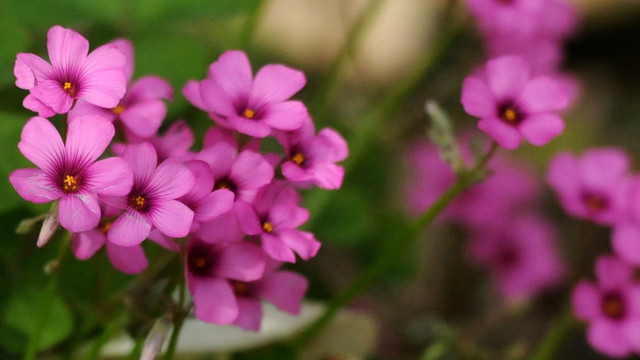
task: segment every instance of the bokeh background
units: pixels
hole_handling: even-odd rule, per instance
[[[211,122],[206,115],[189,105],[179,92],[186,80],[204,78],[207,66],[226,50],[240,48],[248,52],[254,71],[266,63],[284,63],[304,71],[309,83],[296,97],[305,101],[319,129],[328,125],[339,130],[350,143],[374,117],[375,110],[387,106],[357,161],[350,164],[343,188],[331,196],[312,191],[304,196],[313,218],[308,227],[324,245],[319,254],[311,261],[291,267],[310,278],[309,299],[323,301],[340,292],[409,222],[402,199],[404,151],[409,143],[426,135],[428,120],[423,107],[427,98],[437,100],[453,119],[457,129],[473,129],[476,121],[464,113],[459,102],[462,79],[484,59],[481,41],[472,21],[459,2],[440,0],[187,0],[56,0],[48,1],[2,1],[0,12],[0,234],[0,359],[20,358],[39,292],[46,287],[45,264],[55,256],[56,246],[35,247],[36,230],[26,235],[14,234],[19,221],[48,211],[48,205],[29,204],[18,196],[7,180],[11,170],[32,165],[16,149],[22,127],[32,113],[20,106],[26,93],[14,86],[13,65],[17,52],[32,52],[46,58],[46,32],[53,24],[72,28],[87,37],[92,49],[116,38],[129,38],[134,45],[136,62],[135,77],[150,74],[163,76],[173,85],[177,98],[170,104],[165,126],[178,119],[186,119],[201,136]],[[462,250],[464,234],[454,227],[440,227],[427,233],[377,284],[352,304],[376,324],[363,356],[374,359],[414,359],[435,344],[442,344],[444,358],[460,358],[466,347],[490,348],[486,358],[520,358],[540,339],[550,321],[565,307],[574,277],[562,287],[535,298],[525,306],[504,303],[488,281],[486,272],[467,263]],[[638,0],[574,0],[582,15],[580,29],[566,45],[565,69],[581,82],[581,96],[567,117],[565,133],[542,149],[526,145],[512,155],[533,168],[542,183],[550,157],[562,148],[578,151],[595,146],[619,146],[631,155],[636,172],[640,167],[640,4]],[[68,353],[87,339],[103,333],[106,324],[115,321],[111,300],[127,288],[133,278],[113,271],[103,255],[86,263],[70,258],[63,268],[64,279],[45,338],[53,352]],[[547,187],[545,198],[546,209],[558,225],[564,259],[575,274],[589,274],[595,255],[609,251],[608,229],[591,226],[587,240],[574,236],[582,224],[564,214]],[[587,346],[582,328],[576,327],[564,341],[557,359],[601,359]],[[142,332],[153,317],[162,313],[161,305],[150,300],[128,325],[130,333]],[[272,345],[242,351],[232,358],[282,358],[291,353],[280,345]],[[362,27],[355,37],[349,35],[354,27]],[[410,91],[398,94],[393,91],[401,86]],[[463,21],[452,30],[453,18]],[[150,259],[158,253],[149,245]],[[428,71],[417,71],[428,61]],[[453,335],[458,345],[448,346]],[[582,249],[578,257],[573,250]]]

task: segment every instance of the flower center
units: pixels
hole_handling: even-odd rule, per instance
[[[207,247],[203,246],[197,246],[190,249],[187,255],[187,265],[191,273],[200,276],[208,276],[213,265],[214,261],[210,255]]]
[[[514,105],[510,104],[505,104],[500,107],[498,113],[499,118],[504,122],[510,125],[514,126],[519,124],[523,119],[522,115],[518,109]]]
[[[603,197],[599,195],[590,194],[585,192],[582,197],[583,202],[588,210],[593,213],[600,213],[608,207],[608,200]]]
[[[235,195],[237,189],[234,183],[229,179],[225,177],[216,182],[214,186],[214,190],[225,189],[232,191]]]
[[[298,152],[291,157],[291,161],[292,161],[298,165],[301,165],[305,160],[304,156],[300,153]]]
[[[106,234],[109,230],[111,227],[113,223],[113,221],[105,221],[98,227],[98,231],[101,233]]]
[[[244,112],[244,117],[248,119],[253,119],[255,115],[255,111],[251,109],[247,108]]]
[[[63,90],[70,96],[74,97],[75,95],[75,88],[74,88],[72,83],[68,81],[67,81],[63,83]]]
[[[63,180],[62,183],[64,192],[69,193],[76,192],[78,189],[78,183],[74,176],[70,175],[67,174]]]
[[[139,211],[141,211],[144,209],[147,202],[145,197],[141,195],[136,195],[138,196],[131,196],[129,200],[129,205],[135,209]]]
[[[233,289],[235,295],[243,297],[247,297],[249,293],[248,283],[244,282],[243,282],[235,280],[230,280],[231,285]]]
[[[120,115],[123,111],[124,113],[125,107],[119,104],[116,107],[111,110],[113,114]]]
[[[263,230],[268,233],[272,233],[274,229],[272,224],[270,222],[266,221],[265,221],[262,226]]]
[[[617,293],[608,293],[603,296],[602,303],[602,310],[606,316],[610,318],[615,320],[619,319],[623,317],[625,312],[625,306],[622,297]]]

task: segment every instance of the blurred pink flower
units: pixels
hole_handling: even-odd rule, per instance
[[[549,76],[531,76],[529,66],[524,59],[518,56],[502,56],[488,61],[483,76],[470,76],[465,79],[463,84],[461,100],[465,110],[468,114],[481,118],[477,126],[489,135],[500,145],[506,149],[514,149],[519,146],[523,137],[533,145],[541,146],[546,144],[564,130],[564,122],[555,112],[565,109],[569,105],[570,95],[565,87]]]
[[[549,288],[559,285],[564,278],[564,268],[556,244],[556,235],[553,226],[541,217],[527,215],[516,217],[501,217],[502,226],[481,226],[473,228],[468,246],[468,252],[472,260],[489,269],[500,292],[504,297],[512,299],[529,297]]]
[[[633,279],[633,269],[627,264],[613,256],[601,256],[596,260],[595,269],[597,285],[585,280],[578,283],[574,289],[572,296],[572,307],[575,315],[578,319],[588,322],[587,338],[590,346],[608,356],[615,357],[624,357],[630,355],[632,351],[640,352],[640,286]]]
[[[627,194],[630,182],[629,163],[629,158],[623,151],[613,148],[590,149],[579,158],[567,152],[558,153],[551,161],[547,177],[549,183],[557,193],[561,201],[563,207],[570,215],[591,220],[601,224],[611,225],[624,219],[626,215]]]
[[[87,40],[75,31],[58,26],[54,26],[48,32],[47,36],[48,40],[47,44],[51,65],[34,54],[24,53],[19,53],[15,62],[14,73],[16,77],[16,86],[30,91],[30,95],[25,99],[24,105],[31,110],[39,112],[41,116],[50,117],[56,113],[63,114],[68,112],[76,99],[82,99],[91,104],[105,108],[114,108],[126,92],[125,66],[125,58],[121,51],[111,44],[107,44],[100,47],[88,54],[89,44]]]

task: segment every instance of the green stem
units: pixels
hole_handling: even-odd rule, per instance
[[[538,345],[529,360],[542,360],[555,359],[555,353],[561,344],[563,339],[579,324],[573,316],[569,308],[567,308],[554,320]]]
[[[310,112],[320,119],[324,118],[329,104],[334,93],[338,85],[343,69],[349,58],[354,52],[356,46],[359,42],[384,2],[384,0],[369,0],[361,12],[346,36],[341,48],[339,49],[335,59],[326,73],[325,77],[326,81],[324,81],[314,97],[310,106]]]
[[[322,315],[307,328],[294,341],[297,346],[304,346],[320,331],[324,328],[340,309],[365,290],[390,268],[414,241],[418,234],[425,229],[450,202],[467,189],[483,178],[486,165],[493,156],[497,150],[497,143],[493,142],[488,151],[472,168],[461,173],[455,183],[447,189],[433,205],[425,212],[404,232],[390,244],[390,248],[385,251],[364,270],[349,287],[329,302],[326,309]]]
[[[36,322],[31,330],[26,351],[23,360],[35,360],[44,332],[58,288],[60,272],[59,267],[69,247],[71,237],[71,233],[67,232],[61,242],[57,257],[46,265],[46,270],[49,274],[49,282],[40,302],[38,309]]]
[[[127,318],[124,314],[122,314],[113,321],[111,321],[100,335],[94,342],[91,347],[89,351],[84,358],[86,360],[93,360],[98,359],[103,348],[109,340],[115,336],[126,324]]]
[[[191,309],[190,305],[187,309],[185,309],[186,291],[186,282],[185,277],[181,272],[179,276],[179,298],[177,307],[173,315],[173,327],[168,347],[164,357],[165,360],[172,360],[175,354],[177,347],[179,337],[183,324]],[[184,252],[185,252],[183,244],[181,247],[181,259],[185,258]],[[180,269],[182,269],[181,265]]]

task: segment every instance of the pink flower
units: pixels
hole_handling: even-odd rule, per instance
[[[118,119],[125,125],[126,129],[141,138],[149,138],[157,132],[165,117],[167,108],[163,100],[173,100],[173,90],[167,81],[157,76],[146,76],[139,79],[129,87],[117,106],[109,109],[93,105],[85,101],[79,101],[69,113],[69,120],[73,120],[76,116],[87,113],[96,113],[111,121]],[[132,45],[128,40],[121,39],[111,42],[124,54],[126,61],[125,73],[127,83],[131,82],[133,75],[134,58]]]
[[[156,153],[152,145],[148,143],[129,145],[122,155],[133,171],[133,185],[128,195],[121,197],[103,197],[109,206],[125,210],[114,222],[108,232],[108,240],[118,245],[125,246],[132,246],[140,244],[149,234],[153,225],[163,234],[169,237],[178,238],[186,236],[189,232],[194,215],[193,211],[182,203],[176,200],[191,190],[195,182],[195,178],[192,172],[182,164],[171,159],[166,160],[156,167],[157,163]]]
[[[64,145],[57,130],[48,120],[40,117],[33,117],[24,126],[21,140],[18,146],[23,155],[40,169],[20,169],[13,172],[8,178],[16,190],[24,199],[36,203],[45,203],[59,199],[59,221],[64,228],[72,232],[86,231],[95,228],[99,223],[101,211],[98,202],[98,194],[118,196],[128,193],[132,186],[132,171],[121,158],[113,157],[97,161],[110,142],[115,132],[112,124],[105,120],[91,116],[84,116],[69,124],[66,142]]]
[[[624,199],[626,204],[624,216],[614,225],[612,236],[612,246],[617,256],[631,264],[636,265],[640,265],[640,177],[635,177],[630,181],[629,190],[625,192],[621,191],[621,195]]]
[[[97,227],[91,230],[72,234],[73,248],[74,255],[81,260],[86,260],[90,258],[101,248],[105,245],[108,258],[115,268],[127,274],[137,274],[146,269],[148,265],[148,261],[141,246],[139,245],[128,247],[123,247],[107,241],[107,233],[114,221],[106,219],[119,213],[113,209],[103,209],[103,219]]]
[[[570,215],[591,220],[601,224],[610,225],[624,219],[629,180],[629,160],[627,155],[619,149],[611,148],[600,148],[587,151],[579,158],[567,152],[560,153],[552,159],[547,177],[550,184],[558,194],[564,208]]]
[[[640,286],[633,281],[633,269],[627,264],[612,256],[602,256],[596,260],[595,270],[597,279],[597,285],[587,281],[580,281],[574,289],[572,297],[572,308],[576,317],[589,323],[587,338],[590,345],[595,349],[608,356],[615,357],[624,357],[630,355],[632,351],[640,352],[640,298]]]
[[[526,298],[557,285],[564,279],[564,269],[556,245],[555,231],[551,225],[542,218],[527,215],[519,217],[503,217],[501,226],[479,227],[474,230],[468,250],[471,257],[475,262],[489,269],[502,295],[508,298]]]
[[[309,116],[303,124],[301,128],[295,131],[279,134],[278,139],[284,148],[287,158],[282,165],[282,173],[289,181],[304,183],[313,183],[324,189],[337,189],[341,187],[345,169],[335,163],[344,160],[348,154],[348,147],[343,137],[333,129],[325,128],[316,135],[313,122]]]
[[[566,108],[570,99],[565,87],[561,86],[557,81],[547,76],[530,77],[528,64],[520,57],[514,56],[502,56],[489,61],[486,66],[485,76],[469,76],[464,80],[461,100],[465,110],[469,114],[480,118],[478,127],[490,135],[498,144],[507,149],[514,149],[518,147],[523,137],[533,145],[540,146],[544,145],[563,131],[564,125],[562,120],[555,112]]]
[[[277,270],[281,263],[267,259],[265,271],[261,279],[251,282],[233,281],[231,282],[238,306],[238,316],[234,323],[245,330],[257,331],[260,330],[262,315],[261,299],[265,299],[273,303],[279,309],[290,313],[296,315],[300,312],[301,303],[308,287],[308,280],[303,276],[293,272],[284,270]]]
[[[208,77],[199,83],[197,90],[194,82],[189,82],[183,90],[184,95],[197,107],[206,109],[214,120],[220,125],[251,136],[262,138],[270,134],[272,129],[281,130],[294,130],[299,128],[304,120],[308,115],[306,108],[300,101],[287,100],[304,86],[306,81],[303,73],[285,66],[277,64],[266,65],[258,71],[254,79],[249,61],[244,52],[235,50],[223,53],[217,61],[211,64],[208,70]]]
[[[249,235],[260,235],[264,251],[272,258],[276,260],[294,263],[296,259],[294,251],[303,259],[307,260],[316,255],[320,247],[320,243],[316,240],[312,233],[296,230],[296,228],[308,220],[309,214],[307,210],[299,206],[300,197],[294,189],[279,182],[273,182],[259,193],[252,206],[244,202],[238,203],[236,209],[241,228]]]
[[[125,131],[126,140],[131,144],[137,144],[145,142],[151,143],[155,148],[159,161],[171,158],[182,161],[186,161],[193,158],[193,153],[189,150],[195,141],[194,134],[185,120],[180,120],[175,122],[167,129],[163,135],[154,135],[148,138],[142,138],[129,131]],[[128,146],[126,143],[113,143],[112,148],[113,152],[117,154],[122,154]]]
[[[233,290],[232,281],[248,282],[258,280],[263,274],[265,267],[264,254],[258,246],[250,243],[238,241],[225,244],[208,244],[193,237],[187,244],[185,264],[185,270],[188,287],[193,297],[195,316],[202,321],[221,325],[233,323],[238,318],[239,305]]]
[[[55,113],[63,114],[68,112],[76,99],[81,99],[91,104],[105,108],[112,108],[116,106],[126,91],[125,66],[125,56],[113,45],[103,45],[88,54],[89,45],[87,40],[75,31],[58,26],[54,26],[49,30],[47,46],[51,64],[33,54],[25,53],[18,53],[13,73],[16,77],[16,86],[31,91],[24,103],[25,107],[38,112],[42,116],[51,116]]]

